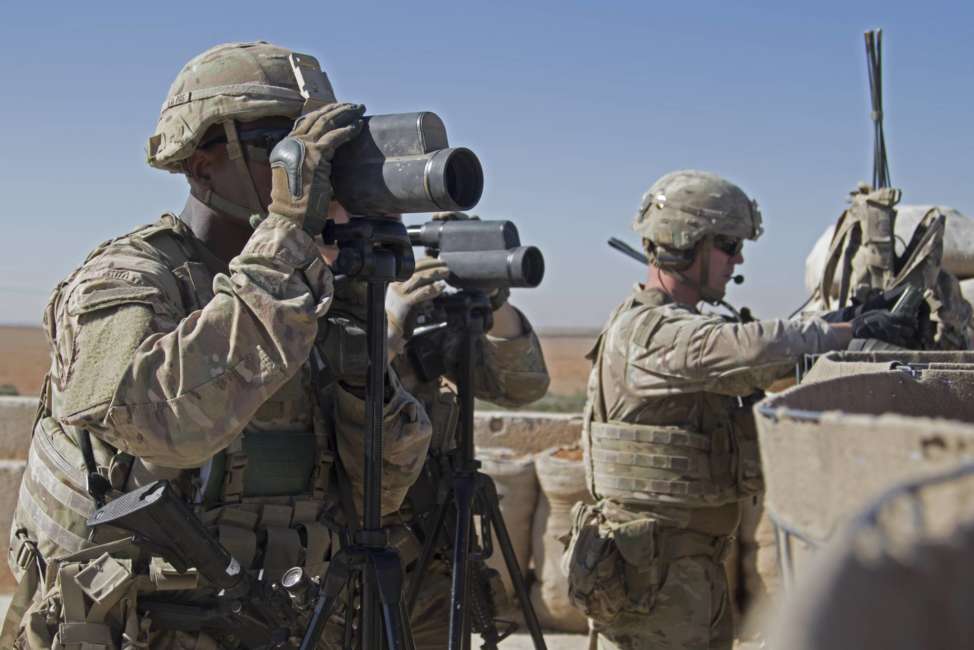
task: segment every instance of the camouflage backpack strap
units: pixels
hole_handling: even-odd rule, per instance
[[[848,295],[848,283],[851,271],[851,256],[858,244],[860,236],[858,229],[858,223],[848,215],[847,210],[839,219],[836,229],[831,240],[822,279],[818,290],[825,308],[829,308],[831,304],[831,288],[836,271],[840,271],[840,289],[838,298],[837,307],[843,306]],[[842,263],[839,267],[840,259]]]
[[[876,190],[864,185],[852,192],[851,205],[840,217],[830,247],[825,270],[819,289],[825,308],[833,308],[830,303],[832,281],[840,261],[841,267],[839,301],[836,307],[843,307],[850,296],[865,300],[864,293],[871,289],[884,289],[890,282],[894,273],[895,259],[893,239],[896,212],[895,205],[899,202],[901,194],[897,188],[880,188]]]

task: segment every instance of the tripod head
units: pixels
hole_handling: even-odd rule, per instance
[[[336,274],[373,281],[392,282],[408,279],[415,269],[415,260],[405,225],[393,219],[376,217],[356,217],[347,223],[339,224],[328,220],[322,234],[324,243],[337,245],[340,251],[333,268]]]
[[[450,337],[457,334],[464,335],[469,331],[472,320],[477,320],[476,329],[481,332],[489,331],[493,323],[493,317],[489,299],[486,292],[478,290],[464,290],[456,292],[444,294],[434,299],[430,309],[422,315],[422,325],[406,343],[405,350],[407,357],[420,378],[426,382],[436,381],[438,377],[449,374],[455,374],[458,370],[459,359],[447,354],[448,350],[447,342]]]

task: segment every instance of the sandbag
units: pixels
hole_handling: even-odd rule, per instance
[[[537,581],[531,586],[531,601],[542,627],[567,632],[587,632],[588,625],[586,616],[571,604],[568,597],[567,577],[561,569],[561,558],[565,549],[562,539],[568,534],[571,527],[571,509],[577,501],[593,502],[586,486],[582,450],[575,448],[554,448],[540,454],[536,459],[536,468],[541,491],[532,526],[532,551]]]
[[[762,498],[756,497],[742,502],[741,523],[738,536],[739,548],[739,558],[738,562],[740,603],[742,614],[747,615],[751,610],[768,602],[778,590],[780,585],[780,576],[773,524],[764,510]]]
[[[961,293],[966,300],[974,306],[974,278],[968,278],[960,281],[960,287]]]
[[[961,279],[974,278],[974,219],[966,216],[952,208],[941,206],[902,205],[898,207],[894,230],[897,240],[896,249],[897,253],[902,253],[904,242],[909,242],[918,223],[929,210],[936,207],[946,216],[946,226],[943,242],[943,256],[942,269]],[[811,294],[821,281],[831,240],[835,230],[835,224],[830,224],[814,244],[806,259],[804,277],[806,290]],[[832,289],[833,293],[838,293],[838,277],[835,277]]]
[[[478,448],[477,457],[482,463],[482,471],[494,480],[499,498],[499,506],[509,534],[522,576],[526,577],[531,555],[531,526],[539,492],[534,459],[507,448]],[[487,560],[487,565],[500,573],[501,579],[508,594],[513,595],[512,583],[495,534],[492,535],[494,552]]]

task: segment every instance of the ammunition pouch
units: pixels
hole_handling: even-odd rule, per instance
[[[591,506],[579,501],[574,507],[571,514],[572,523],[569,544],[563,559],[563,570],[568,577],[569,599],[588,616],[601,622],[611,622],[623,611],[648,613],[652,608],[661,581],[658,545],[658,528],[654,519],[639,519],[614,528],[604,516],[599,506]]]
[[[254,497],[274,497],[306,494],[311,491],[311,482],[317,470],[316,463],[318,444],[315,432],[269,431],[246,431],[225,450],[214,456],[205,468],[205,479],[202,491],[204,504],[231,503]],[[327,459],[329,467],[323,470],[326,477],[333,457],[329,454]]]
[[[575,505],[571,513],[572,525],[567,549],[562,559],[562,569],[568,577],[569,598],[574,605],[602,624],[611,623],[621,613],[648,614],[653,610],[660,587],[665,582],[669,564],[683,557],[704,556],[718,563],[724,560],[731,547],[731,538],[666,527],[654,518],[637,515],[626,516],[625,521],[612,521],[604,512],[611,502],[603,501],[594,506],[580,502]]]

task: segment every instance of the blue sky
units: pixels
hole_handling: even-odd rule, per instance
[[[750,305],[759,316],[782,316],[803,301],[803,260],[819,233],[841,213],[847,192],[871,174],[871,132],[862,31],[872,27],[884,28],[884,83],[891,176],[908,203],[940,203],[974,214],[971,174],[974,140],[970,125],[974,47],[970,29],[974,5],[906,2],[835,3],[675,2],[458,2],[384,3],[363,1],[275,4],[254,2],[78,3],[5,3],[0,31],[0,117],[4,144],[0,160],[0,322],[37,323],[51,288],[99,242],[183,206],[185,181],[144,165],[144,148],[169,84],[186,59],[221,41],[265,39],[318,56],[341,99],[365,103],[373,113],[434,109],[445,119],[452,144],[473,147],[486,167],[486,192],[476,211],[484,217],[515,219],[525,241],[543,247],[549,272],[541,289],[515,292],[515,301],[541,326],[596,326],[641,276],[640,268],[604,245],[611,234],[638,243],[628,227],[641,195],[655,178],[673,169],[692,167],[714,171],[738,183],[761,203],[767,234],[745,250],[747,283],[730,291],[733,302]]]

